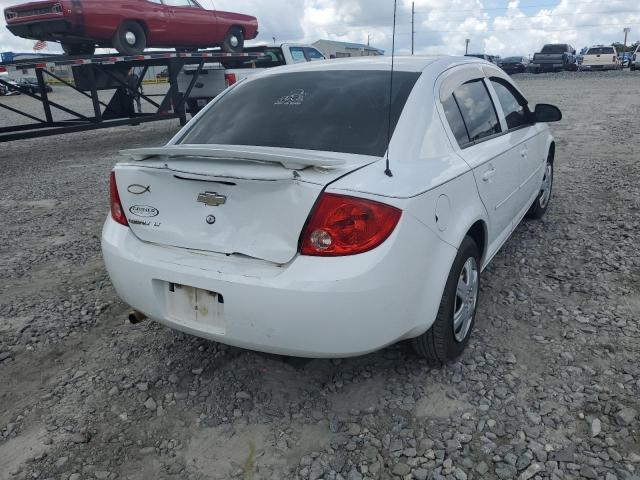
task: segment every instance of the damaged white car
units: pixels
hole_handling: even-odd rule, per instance
[[[117,292],[135,311],[135,318],[149,318],[186,332],[234,346],[281,354],[310,357],[338,357],[362,354],[410,338],[417,352],[436,364],[458,357],[469,340],[477,309],[481,272],[525,215],[538,219],[547,211],[551,194],[555,145],[546,123],[562,119],[558,108],[544,104],[532,109],[507,75],[493,64],[468,57],[396,57],[392,82],[390,57],[320,62],[273,69],[233,86],[201,112],[165,146],[128,151],[111,173],[111,214],[104,225],[102,247],[107,268]]]

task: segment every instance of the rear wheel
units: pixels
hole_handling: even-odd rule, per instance
[[[62,49],[66,55],[91,55],[95,54],[96,49],[95,45],[87,44],[72,44],[62,43]]]
[[[535,200],[527,214],[528,217],[534,219],[541,219],[545,214],[549,205],[552,192],[554,171],[553,162],[552,158],[548,157],[545,168],[545,172],[540,190],[539,196]]]
[[[113,47],[122,55],[137,55],[143,53],[147,45],[146,35],[144,29],[138,22],[132,21],[124,21],[118,28],[112,40]]]
[[[474,324],[479,295],[481,253],[473,238],[467,236],[463,240],[448,277],[435,322],[429,330],[412,341],[415,352],[425,358],[433,365],[442,365],[458,357],[464,350],[469,340]]]
[[[227,33],[222,46],[222,51],[229,53],[242,53],[244,46],[244,34],[241,28],[237,27],[231,27]]]

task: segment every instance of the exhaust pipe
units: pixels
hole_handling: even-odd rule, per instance
[[[128,315],[128,320],[132,325],[138,324],[146,320],[147,316],[143,313],[136,310],[132,310]]]

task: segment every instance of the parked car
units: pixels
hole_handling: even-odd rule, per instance
[[[551,72],[565,71],[566,70],[573,71],[577,70],[576,53],[575,49],[570,44],[546,44],[539,53],[535,53],[533,59],[530,63],[529,70],[534,73]]]
[[[206,10],[195,0],[119,0],[115,1],[83,0],[52,0],[26,3],[6,8],[4,13],[8,28],[14,35],[30,39],[62,42],[63,51],[70,55],[92,55],[97,47],[114,48],[123,55],[141,54],[148,47],[195,49],[209,47],[221,47],[224,51],[237,53],[242,51],[245,41],[256,37],[258,33],[258,24],[255,17],[227,12]]]
[[[40,91],[40,87],[38,81],[36,77],[21,77],[16,82],[21,92],[25,93],[34,94],[38,94]],[[48,93],[52,92],[52,87],[47,83],[45,83],[45,89]]]
[[[11,79],[6,78],[2,79],[9,85],[1,85],[4,89],[4,95],[8,96],[19,95],[21,94],[21,89],[19,84],[15,81]]]
[[[619,60],[615,46],[607,46],[599,45],[589,48],[589,49],[584,56],[581,64],[580,69],[584,71],[599,70],[618,70],[622,68],[622,64]]]
[[[160,80],[162,79],[166,79],[169,77],[169,73],[168,69],[163,69],[161,72],[156,75],[156,79]]]
[[[623,53],[618,55],[618,59],[622,66],[622,68],[629,68],[630,66],[631,60],[633,53],[629,52],[625,52]]]
[[[324,55],[313,46],[304,44],[283,44],[279,46],[265,46],[249,47],[244,50],[248,53],[262,53],[260,57],[226,60],[221,63],[210,63],[205,65],[197,82],[189,94],[188,108],[191,113],[195,114],[210,101],[231,85],[246,78],[257,74],[268,68],[312,61],[325,60]],[[186,65],[177,76],[180,92],[186,92],[195,73],[198,69],[197,65]]]
[[[496,63],[495,60],[495,56],[493,56],[485,54],[465,54],[465,57],[469,57],[478,58],[485,60],[492,63]]]
[[[510,74],[523,73],[528,71],[529,64],[530,62],[528,58],[524,56],[517,56],[513,57],[508,57],[504,59],[498,64],[506,73]]]
[[[533,108],[503,70],[475,59],[460,57],[396,57],[392,97],[389,101],[391,57],[362,58],[272,68],[237,84],[218,97],[165,146],[126,151],[110,175],[111,209],[102,233],[102,254],[115,289],[135,310],[131,318],[137,321],[148,317],[185,332],[235,346],[281,354],[312,357],[338,357],[361,354],[410,338],[417,352],[438,365],[461,355],[473,330],[482,272],[524,216],[542,218],[550,204],[556,146],[546,123],[562,118],[557,107],[540,104]]]
[[[629,67],[631,71],[634,71],[640,69],[640,46],[639,44],[636,48],[636,49],[631,58]]]

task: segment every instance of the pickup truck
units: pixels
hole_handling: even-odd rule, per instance
[[[533,59],[529,66],[529,70],[533,73],[567,71],[577,71],[576,51],[570,44],[546,44],[539,53],[535,53]]]
[[[189,95],[187,102],[188,111],[194,115],[213,99],[228,87],[248,77],[259,73],[265,69],[280,66],[322,60],[326,59],[322,53],[312,46],[301,44],[283,44],[279,46],[267,46],[245,47],[243,52],[252,53],[261,53],[262,57],[242,59],[224,60],[220,63],[207,63],[202,70],[199,77]],[[179,91],[183,93],[187,91],[193,77],[197,70],[197,65],[188,65],[178,75]]]

